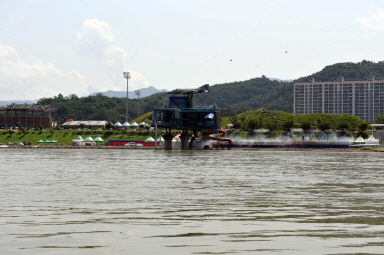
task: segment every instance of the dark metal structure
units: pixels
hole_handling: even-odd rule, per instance
[[[172,149],[172,137],[171,130],[182,130],[182,135],[180,136],[181,144],[181,149],[187,149],[191,148],[193,142],[197,137],[198,130],[202,133],[207,132],[211,130],[220,128],[220,119],[214,106],[210,107],[199,107],[193,105],[193,98],[194,94],[197,94],[209,92],[209,86],[208,84],[195,89],[178,89],[168,92],[170,95],[166,108],[158,109],[154,109],[152,116],[152,123],[151,125],[157,129],[165,129],[167,134],[163,137],[165,141],[165,149]],[[193,137],[191,136],[190,131],[193,133]]]
[[[53,109],[49,106],[43,105],[12,105],[0,107],[0,128],[19,127],[29,128],[46,127],[52,127],[52,119],[50,113]]]

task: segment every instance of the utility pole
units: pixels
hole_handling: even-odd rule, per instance
[[[128,122],[128,82],[130,78],[130,73],[128,72],[123,72],[124,77],[127,81],[126,97],[126,122]]]

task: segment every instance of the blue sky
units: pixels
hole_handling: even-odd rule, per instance
[[[122,73],[125,69],[131,72],[130,89],[152,86],[163,89],[195,87],[208,83],[213,84],[244,80],[265,75],[269,77],[284,79],[294,79],[318,71],[327,65],[340,62],[356,62],[364,59],[374,61],[384,60],[384,2],[375,0],[358,1],[250,0],[168,0],[126,1],[36,0],[30,1],[0,0],[0,100],[21,99],[33,99],[61,94],[75,94],[83,96],[96,91],[123,90],[125,85]]]

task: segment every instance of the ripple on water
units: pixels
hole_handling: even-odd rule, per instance
[[[2,150],[0,156],[0,250],[5,254],[24,254],[22,250],[28,250],[32,254],[60,254],[68,250],[73,254],[84,254],[84,250],[91,249],[93,254],[168,254],[377,254],[382,254],[384,226],[384,172],[381,168],[384,164],[384,158],[379,154],[364,153],[257,151],[212,151],[172,152],[140,150]]]

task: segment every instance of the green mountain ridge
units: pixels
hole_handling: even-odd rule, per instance
[[[276,110],[288,112],[292,113],[293,101],[293,83],[296,82],[308,81],[313,78],[318,81],[333,81],[343,76],[345,80],[365,80],[374,75],[376,79],[384,79],[384,61],[376,62],[364,61],[357,63],[350,62],[333,64],[325,67],[320,71],[308,76],[299,78],[292,82],[281,81],[276,79],[270,79],[264,76],[248,80],[214,85],[210,87],[210,93],[195,95],[195,105],[206,106],[214,105],[222,110],[222,116],[230,116],[248,110],[261,109]],[[75,95],[64,96],[60,94],[52,98],[42,98],[37,103],[42,105],[49,104],[56,110],[52,114],[54,120],[60,123],[70,118],[78,120],[107,120],[112,122],[125,120],[125,99],[121,98],[111,98],[98,94],[98,95],[79,98]],[[165,106],[168,95],[165,93],[159,93],[140,99],[129,99],[129,119],[132,120],[145,113],[150,112],[155,108],[161,108]]]

